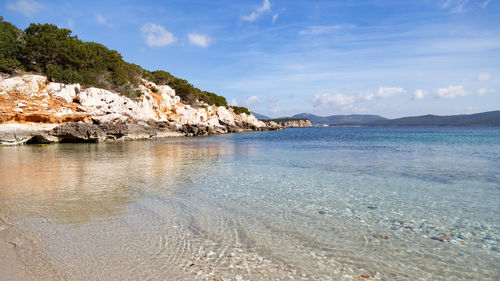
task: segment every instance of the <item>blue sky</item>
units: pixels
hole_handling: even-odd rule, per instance
[[[3,18],[23,29],[31,22],[50,23],[69,28],[82,40],[99,42],[120,52],[126,60],[150,70],[162,69],[191,82],[197,87],[223,95],[231,102],[272,117],[287,116],[307,111],[319,115],[346,114],[377,114],[391,118],[411,115],[472,113],[500,109],[500,0],[388,0],[324,1],[263,0],[229,1],[224,0],[118,1],[1,0],[0,11]]]

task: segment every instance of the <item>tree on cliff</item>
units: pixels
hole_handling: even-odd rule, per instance
[[[214,93],[200,90],[186,80],[178,78],[168,72],[160,70],[154,71],[148,71],[137,65],[126,62],[118,51],[109,49],[103,45],[93,42],[85,42],[81,40],[68,29],[60,28],[52,24],[31,24],[23,31],[5,21],[0,16],[0,71],[10,73],[22,70],[45,74],[52,81],[66,83],[79,83],[87,87],[91,86],[108,89],[133,98],[140,94],[136,89],[143,78],[161,85],[168,85],[173,88],[184,103],[195,105],[200,101],[211,105],[228,106],[226,99]]]
[[[18,59],[20,56],[21,46],[23,39],[24,33],[19,29],[13,25],[7,22],[3,21],[3,17],[0,16],[0,72],[12,73],[13,72],[21,67],[21,63]]]

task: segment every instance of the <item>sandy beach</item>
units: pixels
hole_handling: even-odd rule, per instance
[[[28,280],[28,275],[21,260],[17,257],[14,245],[4,241],[0,241],[0,267],[2,274],[0,274],[0,281],[15,281]]]

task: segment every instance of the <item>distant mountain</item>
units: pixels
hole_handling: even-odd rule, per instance
[[[333,115],[324,117],[315,115],[308,113],[300,113],[302,114],[297,114],[289,118],[305,118],[310,120],[313,125],[326,124],[332,124],[349,123],[353,124],[366,123],[381,120],[387,120],[386,118],[376,115],[362,115],[358,114],[348,115]]]
[[[272,118],[266,116],[255,112],[252,112],[252,113],[257,119],[261,120],[265,120],[272,119]]]
[[[500,110],[498,111],[493,111],[467,115],[457,115],[445,116],[429,115],[409,117],[387,120],[379,120],[362,124],[364,126],[500,126]]]

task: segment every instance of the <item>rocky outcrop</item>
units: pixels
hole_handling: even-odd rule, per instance
[[[291,127],[312,127],[310,120],[306,119],[288,120],[284,119],[286,120],[264,120],[265,123],[270,127],[286,127],[284,128]]]
[[[94,88],[83,89],[79,84],[66,84],[50,82],[46,77],[38,75],[25,75],[10,77],[0,76],[0,144],[68,142],[97,142],[109,140],[119,140],[142,139],[173,136],[202,136],[252,130],[261,130],[280,129],[280,126],[271,126],[245,113],[237,114],[230,108],[201,104],[198,108],[183,104],[173,89],[165,85],[160,85],[144,80],[135,93],[138,97],[130,98],[104,89]]]

